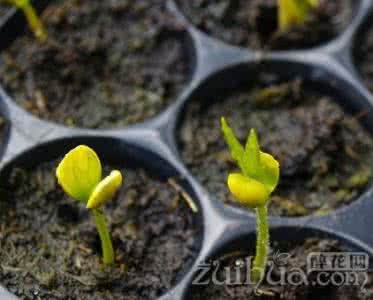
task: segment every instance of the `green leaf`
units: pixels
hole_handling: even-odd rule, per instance
[[[87,202],[92,192],[101,180],[102,169],[100,160],[94,150],[84,145],[81,145],[68,152],[58,166],[56,171],[56,175],[59,183],[67,194],[78,201]]]
[[[257,135],[255,129],[251,129],[250,132],[245,148],[244,157],[243,162],[244,160],[245,168],[249,175],[255,178],[260,172],[260,150]]]
[[[261,152],[260,151],[260,155],[261,171],[259,180],[265,185],[269,192],[270,193],[272,193],[277,186],[279,181],[280,173],[280,167],[279,162],[271,155],[267,153]]]
[[[274,159],[272,155],[260,151],[259,143],[255,129],[251,129],[250,134],[247,141],[243,160],[246,168],[251,178],[257,180],[266,186],[267,190],[271,193],[277,185],[279,180],[279,165],[278,161]]]
[[[222,117],[221,120],[221,126],[226,142],[229,146],[232,158],[236,161],[238,165],[241,169],[244,174],[247,175],[247,170],[245,170],[245,167],[243,161],[245,151],[243,147],[236,137],[233,131],[229,126],[224,117]]]
[[[279,26],[280,30],[285,31],[289,30],[292,26],[297,25],[303,24],[306,20],[310,13],[312,8],[316,7],[318,4],[318,0],[278,0],[278,14]]]
[[[122,176],[119,170],[115,170],[110,173],[110,175],[103,179],[95,188],[91,194],[86,206],[89,209],[95,209],[100,207],[107,202],[112,199],[117,190],[119,189],[122,184]]]

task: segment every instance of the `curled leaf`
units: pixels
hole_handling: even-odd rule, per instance
[[[280,166],[278,161],[271,155],[267,153],[261,152],[260,151],[260,156],[261,168],[262,168],[260,180],[266,187],[269,191],[271,193],[272,193],[278,184],[279,180],[280,172]]]
[[[90,196],[86,206],[89,209],[93,209],[98,208],[104,204],[111,199],[122,184],[122,176],[119,170],[114,170],[97,185]]]
[[[96,153],[90,147],[83,145],[81,145],[68,152],[58,166],[56,171],[56,175],[59,183],[67,194],[78,201],[87,202],[92,192],[101,179],[102,170],[101,163]]]
[[[269,192],[263,184],[256,180],[247,177],[239,173],[233,173],[228,176],[227,183],[230,191],[238,201],[240,203],[253,208],[264,205],[269,197]]]

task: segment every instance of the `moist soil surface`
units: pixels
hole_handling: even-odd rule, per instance
[[[307,255],[313,252],[344,252],[350,250],[344,247],[334,240],[329,240],[309,239],[302,244],[294,247],[294,242],[290,245],[274,245],[274,251],[270,257],[270,263],[264,280],[260,286],[260,290],[264,293],[262,296],[255,296],[253,285],[246,284],[236,285],[227,284],[221,285],[215,285],[211,283],[201,289],[195,289],[192,293],[188,300],[221,300],[225,299],[236,300],[264,299],[273,300],[313,300],[317,299],[324,300],[351,300],[370,299],[373,295],[372,277],[370,273],[368,283],[365,287],[366,293],[361,292],[361,287],[364,280],[364,275],[360,274],[359,281],[360,285],[356,286],[348,285],[339,286],[328,285],[324,286],[317,284],[317,279],[320,273],[316,271],[307,274]],[[249,273],[246,262],[250,260],[251,253],[243,252],[228,253],[219,259],[220,265],[217,274],[217,278],[221,281],[227,280],[234,283],[236,274],[240,274],[241,278],[246,278],[245,275]],[[304,273],[304,277],[310,284],[308,285],[304,284],[297,286],[289,284],[281,285],[268,284],[268,278],[277,282],[281,279],[280,274],[285,271],[286,277],[290,274],[300,274],[299,269]],[[307,282],[305,281],[300,281],[300,277],[293,276],[293,281],[298,282]],[[224,271],[224,267],[228,267],[232,270],[231,274]],[[327,277],[321,277],[323,281]]]
[[[349,0],[320,0],[320,5],[312,14],[304,25],[298,26],[286,32],[279,32],[277,24],[277,0],[200,0],[177,0],[179,6],[184,14],[189,18],[192,23],[205,32],[219,39],[231,44],[259,49],[261,48],[270,49],[302,49],[320,45],[329,41],[338,35],[343,29],[347,27],[352,17],[355,1]]]
[[[185,41],[185,31],[165,9],[165,0],[134,1],[68,0],[55,0],[46,9],[41,16],[48,33],[48,40],[44,43],[38,42],[30,32],[16,39],[8,49],[1,54],[0,80],[14,100],[28,111],[44,119],[71,126],[90,128],[115,128],[143,121],[156,115],[178,95],[188,76],[187,54],[183,45]]]
[[[371,167],[373,163],[373,139],[360,124],[359,120],[366,115],[367,111],[362,111],[353,116],[345,113],[337,103],[340,99],[323,95],[310,88],[300,78],[280,83],[276,77],[270,74],[258,74],[258,81],[246,89],[242,89],[232,94],[209,99],[195,99],[187,106],[184,119],[179,128],[178,141],[183,161],[206,189],[216,198],[232,205],[234,201],[226,186],[226,178],[230,172],[238,171],[237,166],[232,160],[220,128],[220,118],[224,115],[241,142],[245,142],[250,128],[255,128],[258,132],[262,150],[272,154],[279,160],[281,167],[280,184],[271,198],[269,209],[270,215],[293,216],[300,216],[312,214],[323,215],[356,199],[366,189],[373,178]]]
[[[369,29],[373,23],[370,23],[370,27],[366,28],[360,35],[355,42],[354,53],[354,58],[355,64],[359,72],[366,87],[373,93],[373,53],[372,55],[373,47],[373,30]]]
[[[66,196],[57,185],[54,175],[57,160],[29,170],[13,169],[7,183],[2,183],[0,209],[0,282],[9,290],[23,299],[126,299],[130,300],[154,299],[164,293],[176,283],[193,261],[198,251],[200,233],[199,222],[179,193],[170,184],[152,178],[143,170],[121,170],[125,178],[124,185],[113,201],[107,204],[104,210],[109,224],[116,256],[116,264],[111,267],[103,267],[101,260],[101,248],[99,238],[92,219],[84,206]],[[105,167],[104,173],[108,174],[114,167]]]

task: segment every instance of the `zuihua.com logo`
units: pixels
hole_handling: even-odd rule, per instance
[[[369,257],[366,253],[354,252],[313,252],[308,255],[306,260],[302,266],[295,266],[289,263],[291,257],[289,253],[276,253],[269,259],[266,271],[263,281],[269,286],[284,286],[288,285],[295,286],[354,286],[359,287],[363,293],[369,278],[368,274],[369,268]],[[250,275],[251,269],[252,257],[238,258],[227,267],[221,259],[200,264],[196,275],[193,281],[193,285],[207,285],[211,284],[232,286],[237,285],[254,285],[258,288],[260,284],[251,281]]]

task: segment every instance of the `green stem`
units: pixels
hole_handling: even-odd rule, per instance
[[[258,283],[262,280],[265,273],[265,268],[266,268],[269,246],[269,235],[268,214],[268,210],[266,205],[256,207],[257,232],[256,255],[254,260],[253,267],[251,273],[251,277],[252,281]]]
[[[45,29],[33,6],[28,3],[22,7],[21,8],[23,11],[29,24],[30,29],[32,30],[36,38],[41,42],[45,42],[47,38],[47,34]]]
[[[105,217],[101,211],[97,209],[96,209],[91,210],[91,211],[94,218],[95,222],[101,241],[102,250],[103,256],[103,260],[104,264],[109,265],[114,263],[114,252],[110,235],[108,229],[107,223],[106,222]]]
[[[2,2],[7,3],[16,7],[21,10],[24,14],[31,30],[34,34],[37,39],[41,42],[45,42],[47,38],[47,33],[44,27],[44,26],[34,8],[30,2],[30,0],[0,0],[0,2]]]

